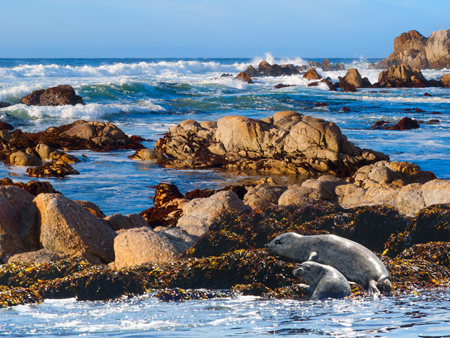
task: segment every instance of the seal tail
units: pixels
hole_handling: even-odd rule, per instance
[[[380,291],[386,295],[390,295],[392,287],[392,285],[389,279],[389,277],[385,276],[381,278],[380,279],[377,283],[377,287]]]

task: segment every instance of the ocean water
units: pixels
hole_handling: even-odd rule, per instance
[[[406,296],[331,300],[317,301],[279,300],[266,300],[251,296],[243,296],[234,298],[179,302],[161,302],[150,295],[111,302],[79,302],[74,299],[56,300],[47,300],[39,305],[23,305],[7,309],[0,309],[0,335],[15,337],[39,336],[44,337],[77,336],[102,337],[110,336],[127,337],[277,337],[291,336],[336,337],[450,337],[450,310],[448,306],[449,289],[444,289],[431,292],[421,292]]]
[[[0,119],[26,131],[41,131],[53,125],[67,124],[80,119],[115,123],[129,135],[138,135],[151,140],[143,143],[149,148],[153,148],[155,141],[171,127],[186,119],[201,121],[214,120],[227,115],[241,115],[256,118],[264,118],[278,111],[291,110],[332,121],[358,146],[384,152],[393,160],[407,160],[435,173],[438,178],[450,179],[450,89],[435,88],[417,89],[368,89],[352,93],[330,92],[324,87],[307,87],[308,81],[299,76],[258,78],[252,86],[221,75],[225,73],[236,75],[251,65],[256,66],[264,59],[272,63],[292,63],[298,65],[323,59],[280,59],[266,55],[252,59],[0,59],[0,100],[16,105],[0,110]],[[50,337],[64,335],[121,336],[269,336],[302,335],[347,337],[373,336],[416,337],[437,337],[450,336],[449,291],[445,290],[437,292],[420,291],[417,295],[389,298],[316,302],[261,300],[249,297],[221,300],[196,301],[181,303],[163,303],[153,298],[143,297],[106,303],[69,300],[48,300],[40,305],[29,305],[0,310],[0,335],[13,336],[41,335]],[[108,215],[136,213],[152,206],[153,185],[163,182],[173,182],[184,192],[198,188],[215,188],[256,177],[211,170],[178,170],[159,168],[153,163],[128,160],[131,151],[104,153],[77,150],[74,155],[84,159],[73,167],[81,174],[51,181],[54,187],[69,198],[94,202]],[[52,87],[61,84],[70,84],[84,99],[86,105],[58,107],[30,107],[20,104],[21,98],[37,89]],[[378,120],[396,122],[405,116],[421,120],[440,119],[440,124],[422,124],[418,130],[392,131],[370,130],[371,125]],[[369,69],[368,64],[378,59],[330,59],[331,63],[343,62],[346,68],[356,68],[373,83],[377,81],[379,71]],[[0,164],[0,177],[9,177],[16,181],[29,181],[24,168]],[[427,79],[438,79],[449,70],[423,72]],[[336,82],[346,71],[326,72],[318,71]],[[314,108],[316,102],[328,102],[328,108]],[[273,88],[278,83],[297,85],[281,89]],[[404,111],[408,108],[421,108],[423,113]],[[343,113],[343,106],[350,108],[350,112]],[[423,96],[427,91],[432,97]]]

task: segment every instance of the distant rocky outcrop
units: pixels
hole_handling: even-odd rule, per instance
[[[250,65],[244,73],[251,77],[270,76],[280,76],[285,75],[289,76],[294,75],[298,75],[299,73],[298,69],[292,64],[282,65],[275,64],[271,65],[266,61],[262,61],[259,65],[257,69],[251,66]]]
[[[415,30],[412,30],[406,33],[403,33],[394,40],[394,52],[387,58],[372,67],[379,69],[385,69],[403,64],[421,69],[426,69],[430,68],[435,69],[450,68],[450,30],[441,30],[433,32],[428,39]]]
[[[245,74],[252,78],[266,76],[270,76],[274,77],[279,76],[285,76],[298,75],[304,72],[311,70],[315,68],[320,68],[324,71],[346,70],[343,64],[332,65],[328,59],[324,59],[322,63],[310,61],[308,65],[301,65],[285,64],[281,65],[275,64],[270,64],[266,61],[261,62],[256,69],[250,65],[245,71],[240,73],[237,78],[245,82],[252,83],[247,81],[250,79],[243,74]],[[315,77],[314,79],[320,79],[321,77],[319,74],[319,77]]]
[[[23,97],[21,102],[26,105],[45,106],[59,106],[68,105],[85,104],[81,96],[76,95],[75,91],[72,86],[66,85],[60,85],[60,86],[49,88],[45,90],[43,89],[38,90],[34,91],[30,94]]]
[[[419,88],[428,87],[438,87],[442,85],[438,81],[432,80],[428,81],[417,67],[412,68],[406,64],[402,64],[398,66],[391,66],[387,71],[383,71],[379,74],[378,83],[374,84],[374,87],[415,87]]]
[[[386,155],[369,150],[363,150],[354,146],[334,123],[304,115],[291,111],[283,111],[275,114],[262,120],[258,120],[240,116],[229,116],[218,119],[217,124],[205,122],[201,124],[192,120],[183,121],[179,126],[170,127],[170,132],[156,143],[154,152],[161,152],[167,156],[167,160],[158,160],[158,164],[165,167],[198,169],[205,168],[219,168],[234,170],[285,173],[308,177],[320,175],[327,173],[339,176],[347,176],[361,166],[383,159],[387,159]]]

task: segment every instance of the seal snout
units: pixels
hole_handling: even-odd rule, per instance
[[[296,268],[298,269],[293,270],[293,275],[296,276],[302,276],[304,273],[304,271],[303,267],[299,266],[301,267]]]

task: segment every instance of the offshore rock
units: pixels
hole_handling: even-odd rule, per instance
[[[9,133],[5,130],[0,130],[0,159],[7,164],[13,164],[25,166],[41,166],[37,168],[32,168],[28,170],[29,176],[36,177],[63,177],[70,174],[79,174],[69,165],[80,162],[78,158],[55,149],[74,150],[81,150],[88,149],[94,151],[110,151],[118,149],[132,149],[137,150],[145,147],[138,142],[136,137],[129,137],[122,132],[119,128],[109,123],[84,121],[80,120],[68,125],[63,125],[59,127],[50,127],[46,131],[33,133],[24,133],[19,130]],[[42,166],[41,160],[52,161],[51,163],[47,163]]]
[[[450,88],[450,73],[446,73],[448,74],[444,74],[441,78],[439,82],[444,87]]]
[[[357,92],[356,86],[346,81],[348,80],[344,79],[346,78],[338,77],[339,81],[339,86],[343,92]]]
[[[381,69],[393,66],[398,66],[402,64],[423,69],[434,68],[432,69],[450,68],[450,30],[441,30],[433,32],[428,39],[415,30],[412,30],[397,37],[394,41],[394,51],[388,58],[375,65],[375,68]]]
[[[261,172],[287,173],[308,177],[312,177],[327,174],[343,177],[348,176],[362,166],[383,159],[387,159],[386,155],[368,150],[359,149],[352,144],[334,123],[303,115],[296,112],[281,112],[274,114],[273,118],[258,120],[240,116],[227,116],[218,120],[217,127],[203,128],[197,123],[184,121],[180,125],[170,128],[170,133],[156,143],[155,150],[164,153],[170,159],[158,161],[159,165],[166,167],[199,169],[204,168],[218,168],[247,171],[254,170]]]
[[[322,79],[322,76],[318,74],[315,68],[312,69],[306,72],[302,77],[308,80],[317,80]]]
[[[108,263],[114,261],[114,252],[113,245],[116,234],[107,223],[99,219],[79,205],[73,201],[59,194],[40,194],[33,200],[39,210],[41,218],[40,235],[40,242],[43,248],[63,254],[72,257],[83,257],[94,263]]]
[[[3,108],[10,107],[11,105],[11,104],[6,102],[0,101],[0,109]]]
[[[295,66],[291,65],[281,65],[275,64],[271,65],[266,61],[262,61],[259,65],[257,69],[251,66],[248,67],[246,71],[242,72],[251,77],[268,76],[281,76],[285,75],[290,76],[299,74],[298,70]],[[241,76],[244,77],[244,75]]]
[[[427,81],[419,69],[415,67],[412,70],[410,66],[402,64],[398,66],[391,66],[387,71],[383,71],[379,74],[378,83],[374,85],[377,87],[419,87],[419,88],[432,86],[433,87],[438,86],[440,82]]]
[[[55,161],[49,162],[37,167],[33,167],[27,168],[26,172],[27,172],[28,176],[33,177],[44,178],[57,177],[61,178],[70,175],[77,175],[80,173],[71,166],[71,165],[62,160]]]
[[[154,161],[161,160],[167,158],[161,152],[157,152],[153,150],[147,149],[139,149],[132,155],[128,157],[135,160],[150,161]]]
[[[27,105],[50,106],[58,106],[69,105],[84,104],[83,100],[80,96],[76,95],[75,90],[71,86],[67,85],[61,85],[59,86],[50,88],[46,90],[38,90],[34,91],[30,94],[22,98],[22,103]]]
[[[11,154],[9,160],[11,164],[19,166],[38,166],[42,165],[42,163],[40,159],[36,156],[32,154],[29,154],[23,151],[18,151]]]
[[[249,84],[252,84],[253,82],[252,78],[247,73],[243,72],[240,72],[236,77],[236,79]]]
[[[348,83],[351,85],[355,86],[355,88],[370,88],[371,84],[368,78],[362,78],[358,70],[354,68],[350,68],[347,72],[343,79]]]

